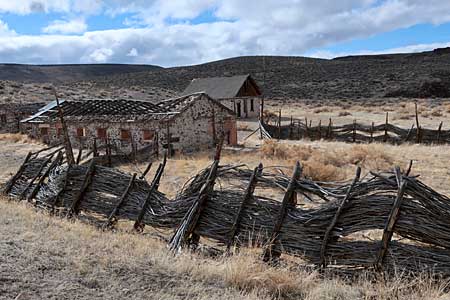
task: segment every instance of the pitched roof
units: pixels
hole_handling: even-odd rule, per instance
[[[165,100],[155,104],[140,100],[113,100],[97,99],[78,101],[69,101],[61,100],[60,105],[63,111],[64,117],[70,119],[99,119],[112,116],[123,117],[129,117],[141,119],[146,118],[157,119],[165,117],[169,117],[178,114],[183,111],[194,102],[205,97],[223,107],[233,115],[233,112],[204,93],[196,93],[187,95],[181,97]],[[41,123],[58,117],[58,111],[56,101],[53,101],[42,108],[34,115],[21,121],[23,123],[31,122],[32,123]]]
[[[194,93],[203,92],[207,94],[211,97],[215,99],[219,99],[232,98],[237,96],[240,90],[244,84],[248,79],[254,82],[250,75],[243,75],[228,77],[219,77],[201,78],[193,79],[189,85],[184,91],[183,94],[189,94]]]

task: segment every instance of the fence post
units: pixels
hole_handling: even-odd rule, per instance
[[[281,109],[279,109],[278,124],[278,140],[282,139],[281,138]]]
[[[321,123],[321,119],[319,119],[318,129],[319,131],[319,140],[323,139],[322,138]]]
[[[92,178],[95,172],[95,165],[96,161],[95,158],[93,158],[87,169],[80,189],[76,195],[71,205],[70,209],[68,213],[68,217],[70,217],[75,214],[75,215],[79,213],[79,206],[88,188],[92,182]]]
[[[2,194],[7,195],[10,191],[14,185],[16,181],[20,178],[24,171],[28,162],[33,154],[31,151],[27,154],[27,155],[24,161],[17,172],[6,184],[2,191]]]
[[[356,120],[354,120],[353,123],[353,143],[355,143],[356,139]]]
[[[328,139],[332,139],[332,120],[333,119],[329,118],[329,122],[328,129],[327,137]]]
[[[417,127],[416,134],[416,143],[420,143],[420,136],[421,130],[419,122],[418,109],[417,102],[415,102],[415,111],[416,127]]]
[[[237,235],[239,231],[239,226],[245,206],[252,197],[257,184],[258,179],[262,174],[263,166],[261,162],[258,167],[255,168],[251,176],[243,198],[243,200],[234,219],[233,224],[231,228],[230,233],[227,244],[227,251],[229,251],[234,242]]]
[[[127,186],[120,199],[115,206],[109,216],[103,227],[106,228],[111,227],[112,225],[115,221],[116,215],[125,202],[130,191],[134,184],[137,175],[138,174],[134,173],[129,182]]]
[[[387,142],[388,136],[388,115],[389,117],[388,113],[390,112],[386,112],[386,118],[384,132],[384,142]]]
[[[291,179],[289,183],[286,191],[283,198],[280,208],[272,233],[267,245],[264,250],[263,257],[263,261],[266,262],[278,259],[281,255],[281,251],[273,248],[278,241],[278,236],[286,215],[290,207],[295,207],[296,203],[296,194],[295,189],[297,186],[297,182],[300,178],[302,170],[299,162],[297,162]]]
[[[68,132],[67,125],[66,123],[65,123],[63,110],[60,105],[59,99],[57,94],[56,89],[53,88],[53,92],[55,97],[59,116],[63,132],[65,148],[66,152],[66,156],[68,164],[75,164],[75,158],[74,160],[73,150]]]
[[[400,171],[400,167],[396,167],[395,171],[398,188],[397,196],[395,200],[383,232],[383,235],[381,243],[381,247],[379,251],[378,256],[374,264],[374,265],[377,270],[381,270],[384,259],[388,249],[388,247],[393,235],[394,227],[398,218],[405,190],[407,185],[407,181],[403,181],[403,177]]]
[[[438,129],[437,140],[437,144],[441,143],[440,142],[441,137],[441,133],[443,122],[441,121],[439,126]]]
[[[210,194],[213,190],[217,175],[217,172],[219,164],[223,141],[223,137],[221,137],[216,149],[215,157],[207,178],[194,202],[173,235],[169,243],[169,247],[172,252],[182,247],[188,242],[192,243],[195,247],[197,245],[200,238],[195,232],[196,227]]]
[[[38,193],[45,179],[46,178],[47,178],[50,173],[57,165],[61,161],[63,157],[63,153],[60,151],[55,159],[40,178],[38,182],[32,191],[27,198],[28,201],[31,201]]]
[[[319,267],[326,267],[326,257],[325,259],[327,247],[330,237],[330,235],[336,224],[340,216],[345,205],[348,203],[352,196],[352,192],[357,182],[359,181],[361,173],[361,169],[358,165],[356,172],[356,175],[348,189],[344,199],[343,199],[338,208],[330,224],[325,231],[320,251],[320,258]]]
[[[370,138],[370,143],[374,142],[373,141],[374,126],[374,122],[373,121],[371,125]]]

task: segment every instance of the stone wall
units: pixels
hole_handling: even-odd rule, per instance
[[[34,104],[29,104],[25,105],[17,104],[6,104],[0,105],[0,133],[18,133],[20,130],[20,121],[36,112],[39,108],[43,106],[43,103],[38,103]]]
[[[96,139],[98,148],[105,145],[106,139],[98,135],[100,130],[105,128],[109,143],[124,154],[128,154],[134,151],[150,151],[156,147],[160,153],[167,148],[167,133],[171,136],[171,144],[172,153],[187,153],[209,148],[214,146],[214,138],[218,139],[223,134],[225,142],[233,145],[237,144],[236,116],[221,105],[205,97],[195,101],[179,114],[170,117],[166,116],[160,116],[156,119],[136,120],[124,117],[117,117],[77,118],[66,118],[71,143],[74,148],[92,148],[93,140]],[[63,134],[59,121],[55,120],[51,123],[39,124],[35,123],[30,125],[29,133],[31,137],[39,139],[48,144],[56,144],[63,141]],[[130,137],[124,138],[124,131],[128,132]]]

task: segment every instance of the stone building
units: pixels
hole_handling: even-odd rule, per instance
[[[154,104],[149,102],[132,100],[97,100],[75,101],[60,101],[60,104],[73,148],[93,148],[94,139],[98,148],[109,144],[117,153],[129,154],[134,151],[139,152],[162,151],[169,148],[171,154],[179,152],[190,152],[214,146],[220,136],[224,136],[225,144],[237,145],[237,136],[236,117],[232,111],[204,93],[198,93],[167,100]],[[31,137],[40,139],[49,144],[56,144],[63,141],[63,133],[56,103],[52,102],[43,108],[36,114],[22,121],[22,125],[29,133]]]
[[[183,94],[189,94],[197,92],[202,92],[206,93],[212,98],[216,99],[229,108],[234,111],[238,118],[248,118],[259,117],[261,107],[261,90],[253,78],[249,75],[240,75],[242,76],[222,77],[200,78],[192,80],[188,87],[184,90]]]
[[[16,103],[4,104],[0,105],[0,133],[18,133],[20,130],[20,121],[25,118],[32,115],[37,112],[40,107],[42,107],[43,103],[24,104]]]

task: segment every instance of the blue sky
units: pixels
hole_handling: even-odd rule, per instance
[[[425,51],[440,47],[450,46],[450,1],[388,0],[249,0],[245,1],[235,0],[84,0],[0,0],[0,62],[13,63],[139,63],[169,66],[194,64],[241,55],[288,55],[330,58],[346,55]]]

